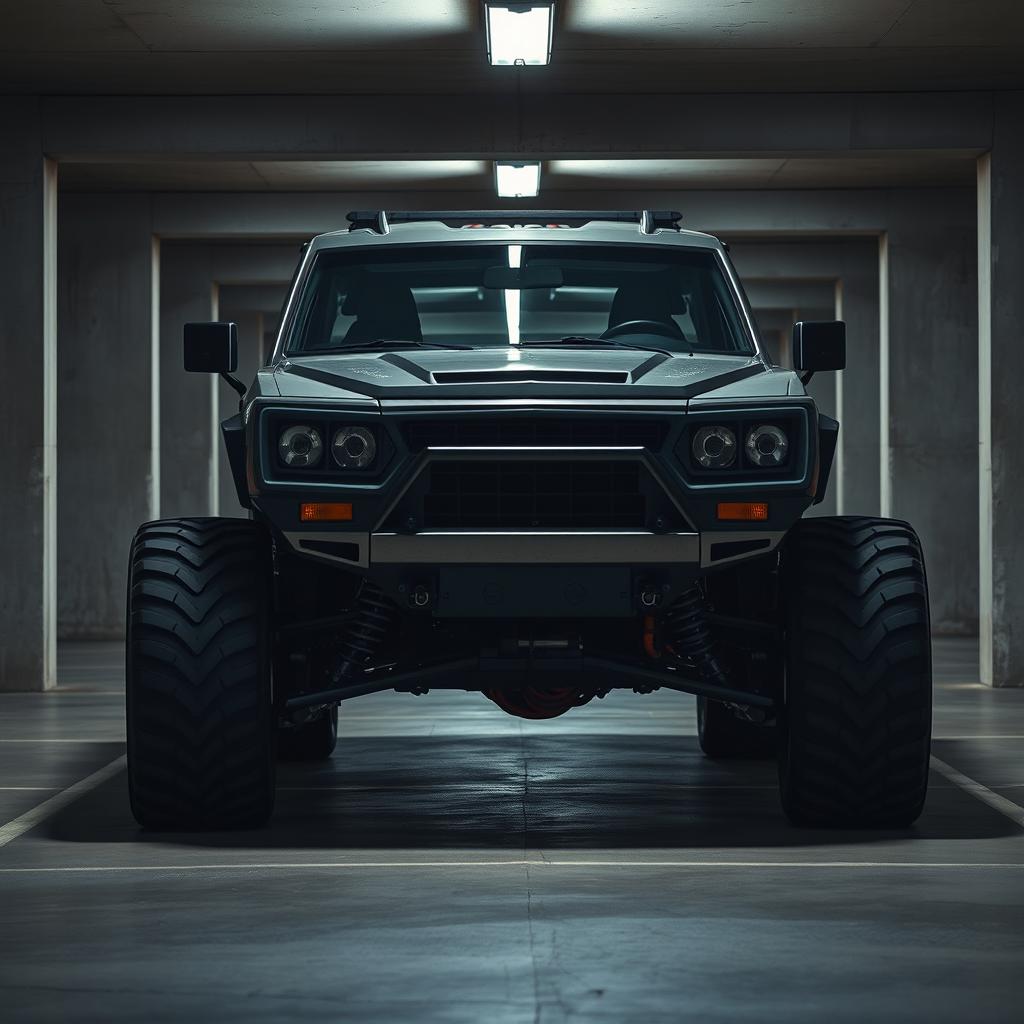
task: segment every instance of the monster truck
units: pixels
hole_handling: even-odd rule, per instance
[[[826,492],[840,427],[804,391],[811,374],[845,366],[843,322],[796,323],[789,369],[773,363],[762,343],[725,245],[711,235],[680,229],[678,213],[654,211],[368,212],[349,214],[350,228],[317,236],[305,247],[284,307],[276,348],[248,387],[236,379],[237,339],[233,323],[185,324],[185,370],[220,374],[241,396],[239,412],[221,425],[238,499],[250,517],[166,519],[141,525],[131,546],[128,589],[127,732],[131,807],[139,824],[156,830],[256,827],[272,814],[277,759],[327,759],[336,745],[339,703],[383,690],[421,695],[439,687],[479,692],[508,714],[539,720],[560,715],[618,688],[696,695],[699,744],[710,758],[777,757],[782,810],[796,824],[905,827],[919,815],[925,798],[929,759],[931,680],[928,598],[921,546],[907,522],[863,517],[802,517]]]

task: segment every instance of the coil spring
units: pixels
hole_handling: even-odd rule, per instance
[[[702,678],[717,685],[726,685],[725,673],[715,654],[715,645],[707,618],[704,598],[698,586],[694,583],[670,607],[664,617],[673,652],[678,656],[690,659]]]
[[[334,675],[335,683],[356,673],[379,649],[393,620],[394,606],[377,585],[369,581],[364,581],[357,598],[354,616],[338,639],[339,663]]]

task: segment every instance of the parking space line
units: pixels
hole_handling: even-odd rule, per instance
[[[52,737],[18,738],[6,738],[0,737],[0,743],[40,744],[49,743],[99,744],[125,743],[125,736],[106,738],[83,738],[79,737],[65,738]]]
[[[122,771],[126,763],[126,755],[122,755],[107,765],[32,808],[23,814],[0,827],[0,849],[52,816],[79,798]]]
[[[931,759],[932,768],[960,788],[1013,822],[1024,830],[1024,808],[972,779],[933,755]]]
[[[727,868],[738,869],[891,869],[1024,870],[1024,862],[933,862],[911,861],[775,861],[739,860],[725,861],[703,860],[615,860],[599,859],[559,860],[532,858],[528,859],[440,861],[329,862],[283,862],[133,865],[57,866],[41,867],[0,867],[0,874],[57,873],[247,871],[260,870],[314,870],[492,868],[524,867],[529,868],[664,868],[697,869]]]

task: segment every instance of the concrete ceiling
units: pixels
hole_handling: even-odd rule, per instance
[[[544,164],[541,197],[552,192],[740,188],[864,188],[972,185],[975,179],[975,158],[970,154],[934,151],[926,153],[905,152],[895,156],[860,156],[845,158],[805,158],[609,160],[552,160]],[[394,160],[390,161],[329,161],[227,162],[61,163],[60,186],[68,191],[238,191],[449,192],[494,194],[491,163],[485,160]]]
[[[1024,86],[1024,4],[1019,0],[632,0],[560,0],[557,4],[553,65],[520,71],[487,67],[479,0],[367,0],[327,3],[322,0],[4,0],[0,6],[0,91],[50,93],[443,93],[464,90],[507,91],[518,78],[523,89],[550,92],[642,92],[986,89]]]

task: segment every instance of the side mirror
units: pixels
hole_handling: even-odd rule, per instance
[[[842,321],[813,321],[794,323],[792,338],[792,355],[794,368],[803,374],[805,384],[816,371],[844,370],[846,363],[846,324]]]
[[[184,328],[184,369],[189,372],[218,373],[231,373],[236,370],[238,359],[236,324],[231,322],[210,322],[208,323],[185,323]]]

